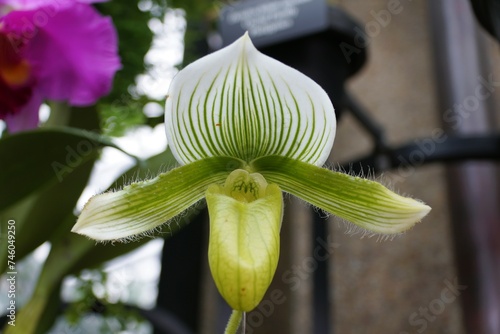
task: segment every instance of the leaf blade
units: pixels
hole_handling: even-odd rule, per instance
[[[0,189],[6,189],[0,193],[0,210],[7,208],[32,192],[47,185],[52,185],[62,181],[76,168],[92,158],[93,154],[97,149],[108,146],[120,149],[107,138],[92,132],[69,128],[52,128],[23,132],[0,139],[0,155],[2,159],[0,166]]]

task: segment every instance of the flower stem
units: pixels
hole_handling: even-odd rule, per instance
[[[50,102],[50,110],[51,110],[49,118],[44,125],[47,126],[67,126],[69,123],[71,110],[68,104],[61,102]]]
[[[242,319],[242,316],[243,312],[239,311],[233,310],[225,330],[224,334],[236,334]]]

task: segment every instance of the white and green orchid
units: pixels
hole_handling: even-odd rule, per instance
[[[257,51],[247,33],[234,43],[193,63],[178,73],[171,84],[166,104],[165,124],[169,146],[181,166],[150,180],[134,183],[119,191],[99,194],[88,201],[72,231],[97,240],[123,239],[142,234],[170,221],[200,200],[206,198],[210,217],[209,262],[212,274],[219,291],[233,309],[239,311],[250,311],[258,305],[270,284],[277,266],[279,254],[279,235],[283,214],[282,192],[290,193],[327,212],[331,213],[374,233],[385,234],[397,234],[410,228],[430,211],[430,207],[417,200],[400,196],[376,182],[322,168],[332,148],[336,127],[334,109],[326,93],[313,81],[299,72]]]

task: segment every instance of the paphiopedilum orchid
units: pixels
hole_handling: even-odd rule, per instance
[[[303,74],[257,51],[247,34],[234,43],[187,66],[173,80],[167,97],[165,119],[168,144],[181,166],[150,180],[134,183],[118,191],[101,194],[91,198],[82,211],[73,231],[98,240],[124,239],[147,232],[169,221],[200,200],[206,198],[210,220],[209,251],[209,265],[218,290],[233,309],[239,311],[250,311],[258,305],[270,284],[277,266],[279,254],[279,235],[283,213],[282,192],[290,193],[325,211],[336,215],[373,233],[396,234],[409,229],[429,212],[430,207],[417,200],[400,196],[376,182],[322,168],[332,148],[336,127],[334,109],[325,91]]]
[[[110,91],[114,74],[120,67],[116,32],[110,18],[104,17],[89,3],[103,1],[95,0],[0,0],[0,118],[6,121],[9,131],[13,132],[36,127],[39,121],[38,114],[41,103],[46,99],[66,102],[75,106],[91,105]]]

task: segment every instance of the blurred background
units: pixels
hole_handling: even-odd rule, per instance
[[[500,76],[499,22],[494,1],[443,0],[437,1],[404,0],[288,1],[274,1],[291,12],[291,27],[255,37],[254,42],[262,51],[306,73],[323,86],[331,96],[340,123],[328,167],[373,178],[399,193],[419,198],[433,208],[429,216],[407,233],[391,238],[363,235],[346,223],[319,213],[295,198],[287,197],[280,262],[274,281],[259,308],[247,315],[247,333],[500,333],[500,231],[498,163],[492,161],[499,158],[498,119]],[[231,311],[217,292],[207,267],[207,218],[203,205],[192,210],[181,223],[183,230],[164,228],[164,237],[121,245],[100,245],[68,235],[75,216],[91,195],[174,166],[175,162],[167,150],[163,126],[163,105],[171,78],[186,64],[229,43],[238,29],[229,24],[228,14],[267,3],[262,1],[235,2],[190,0],[177,1],[141,0],[136,4],[113,1],[95,5],[103,13],[111,16],[119,34],[123,68],[116,76],[111,94],[86,110],[72,108],[68,125],[93,130],[97,128],[127,153],[149,161],[141,167],[134,158],[106,145],[95,157],[73,202],[67,204],[68,217],[54,218],[54,206],[38,212],[21,200],[0,211],[2,224],[12,217],[33,224],[20,230],[22,263],[18,263],[18,305],[30,305],[40,273],[62,262],[71,263],[56,273],[48,291],[47,303],[38,333],[221,333]],[[41,127],[49,127],[58,120],[59,104],[47,103],[41,109]],[[325,10],[324,19],[297,21],[305,11]],[[2,311],[8,304],[6,281],[2,276],[0,302]],[[85,249],[72,258],[63,257],[74,249]],[[484,98],[477,97],[477,87],[490,94]],[[35,237],[42,223],[49,227]],[[465,135],[469,141],[453,141]]]

